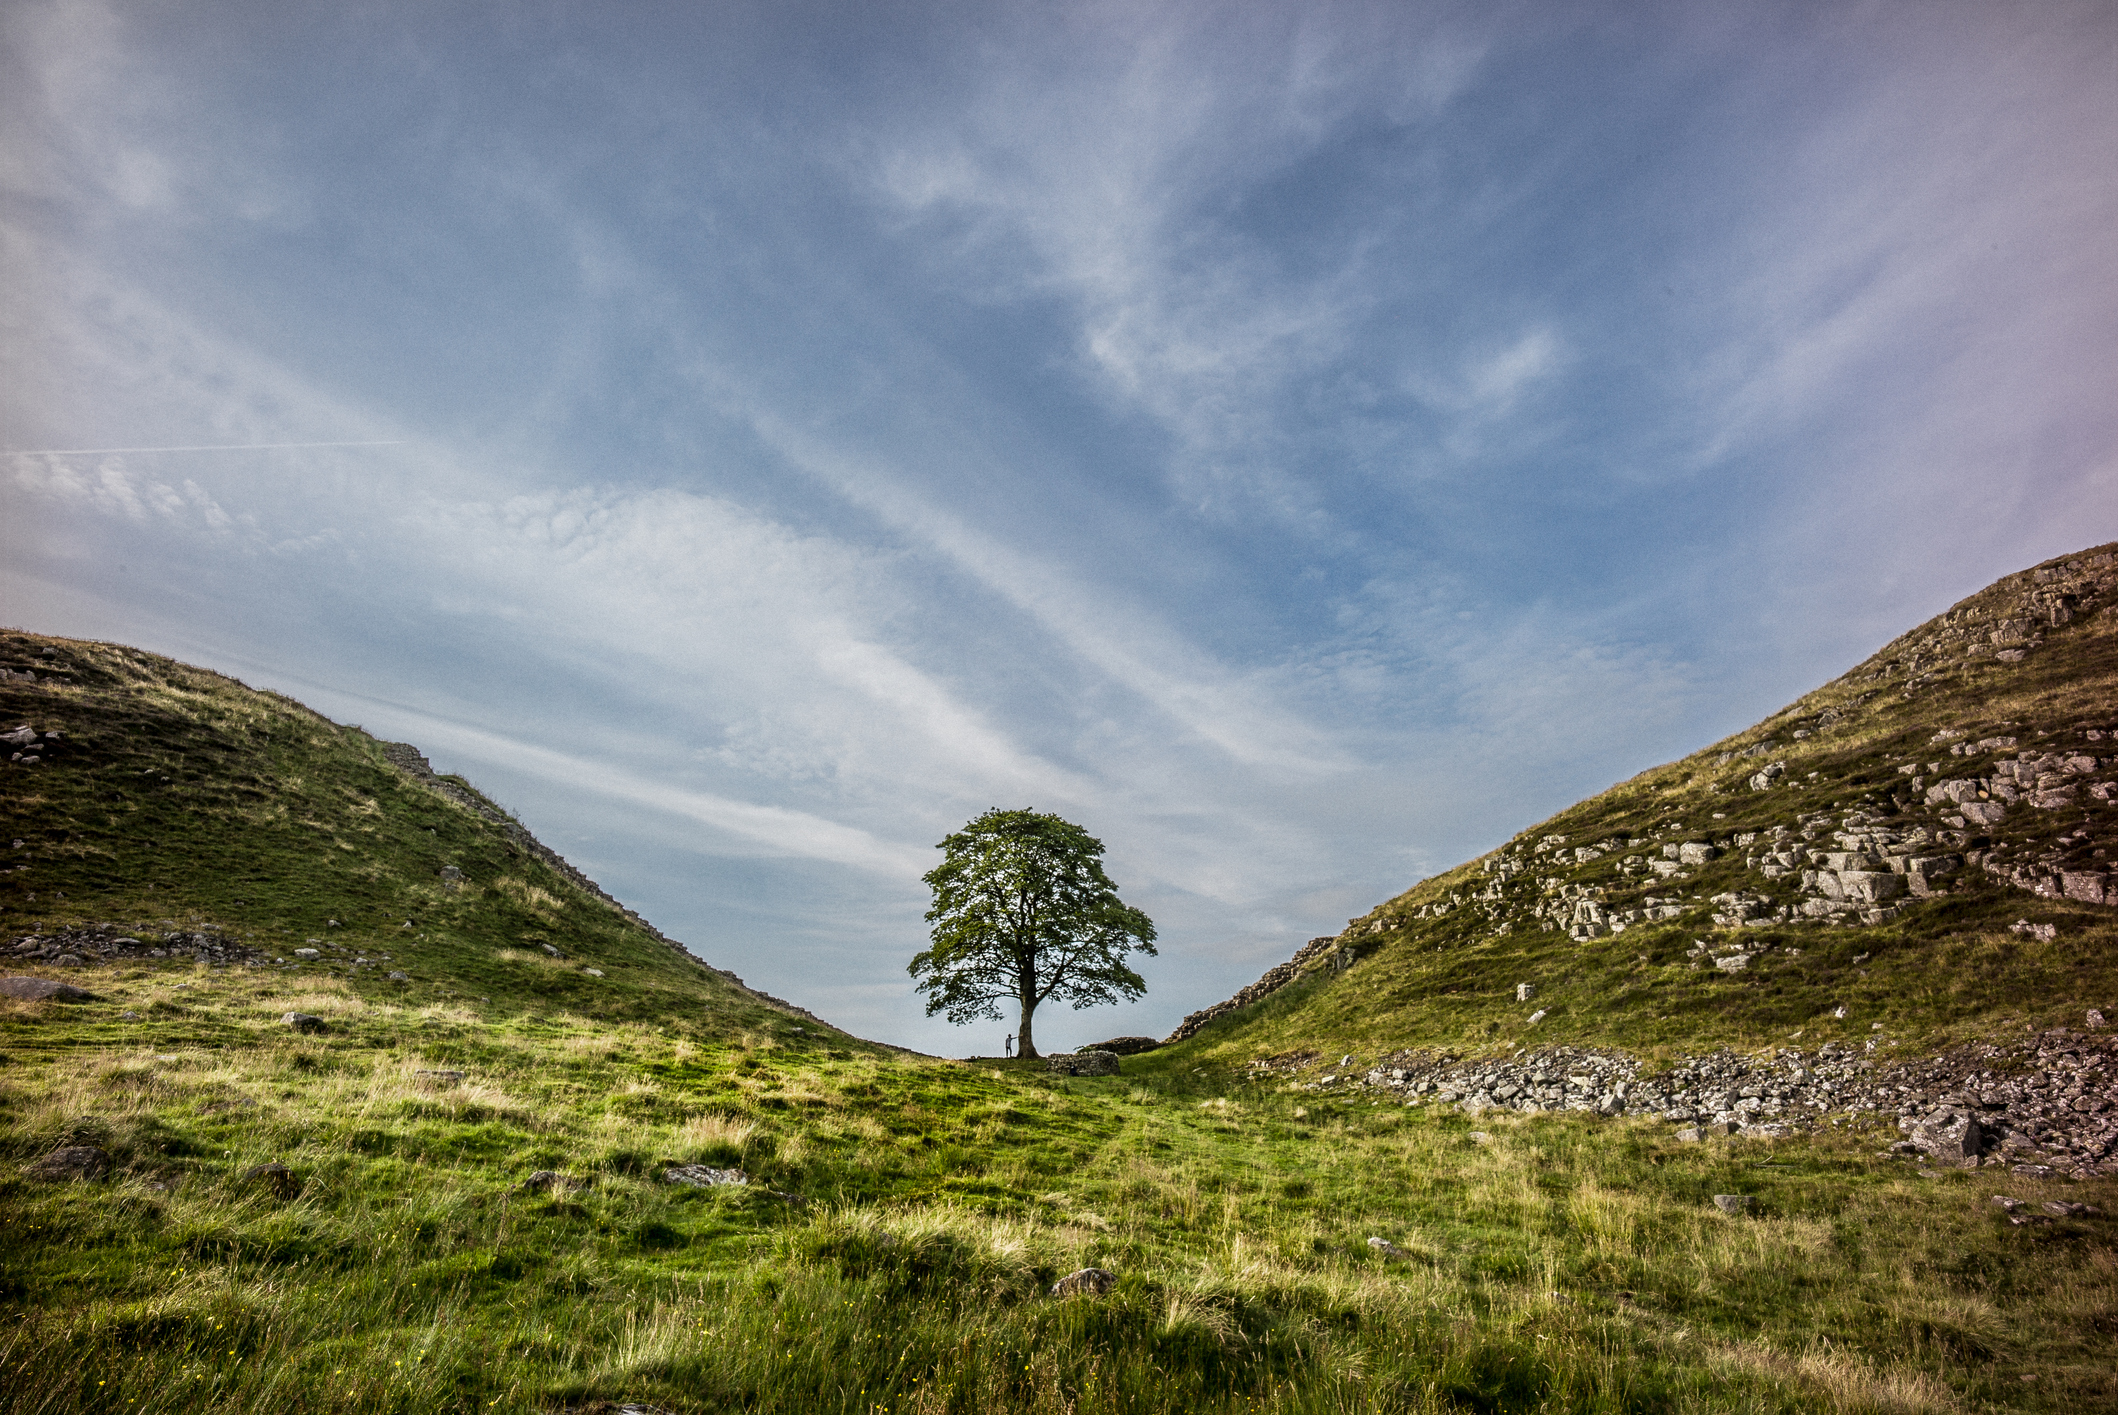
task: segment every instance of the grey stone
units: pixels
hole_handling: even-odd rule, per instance
[[[298,1033],[309,1034],[321,1033],[327,1030],[327,1024],[318,1016],[297,1012],[289,1012],[281,1019],[284,1024]]]
[[[745,1186],[749,1184],[748,1176],[739,1169],[722,1169],[699,1165],[682,1165],[664,1170],[663,1178],[666,1183],[692,1187],[714,1187]]]
[[[1409,1256],[1406,1252],[1385,1238],[1378,1236],[1372,1236],[1367,1239],[1367,1245],[1381,1256],[1388,1257],[1405,1257]]]
[[[465,1078],[465,1073],[459,1070],[429,1069],[421,1069],[414,1072],[414,1082],[423,1088],[432,1090],[451,1089],[461,1084]]]
[[[1120,1074],[1120,1059],[1112,1053],[1099,1051],[1084,1051],[1079,1053],[1053,1055],[1046,1058],[1048,1073],[1072,1076],[1112,1076]]]
[[[541,950],[551,957],[556,958],[562,957],[561,951],[554,946],[548,943],[542,943],[540,946]]]
[[[1532,984],[1525,983],[1519,983],[1516,988],[1516,1002],[1523,1002],[1529,1001],[1534,996],[1535,990]]]
[[[1721,853],[1718,848],[1707,842],[1692,841],[1680,843],[1677,847],[1677,858],[1682,865],[1702,865],[1711,861]]]
[[[1706,1132],[1702,1127],[1692,1126],[1679,1129],[1675,1134],[1675,1139],[1680,1142],[1687,1143],[1696,1143],[1703,1142],[1706,1137]]]
[[[583,1181],[556,1171],[540,1170],[531,1173],[523,1182],[522,1189],[534,1193],[545,1193],[558,1188],[572,1189],[586,1187]]]
[[[1837,873],[1841,898],[1852,902],[1877,903],[1904,892],[1905,884],[1903,877],[1888,871],[1861,871],[1848,870]]]
[[[1999,802],[1987,801],[1966,803],[1960,807],[1960,812],[1966,822],[1980,825],[1992,825],[2001,823],[2006,817],[2006,807]]]
[[[388,980],[401,982],[405,981],[409,981],[409,975],[402,971],[393,970],[386,975]]]
[[[317,960],[320,956],[320,950],[313,948],[304,947],[293,950],[295,957],[306,960]]]
[[[100,1147],[75,1145],[61,1148],[28,1166],[25,1171],[26,1177],[46,1182],[86,1181],[102,1177],[110,1167],[109,1156]]]
[[[56,966],[77,967],[75,968],[86,966],[86,962],[81,956],[70,953],[62,953],[50,961]]]
[[[1100,1296],[1108,1293],[1116,1283],[1116,1275],[1098,1268],[1082,1268],[1057,1281],[1051,1289],[1052,1297],[1065,1297],[1083,1293]]]
[[[1983,1145],[1983,1133],[1977,1121],[1965,1111],[1938,1113],[1910,1127],[1910,1142],[1940,1163],[1957,1166],[1976,1161]]]
[[[2046,1178],[2051,1176],[2054,1171],[2050,1166],[2032,1163],[2018,1163],[2010,1167],[2010,1172],[2018,1176],[2033,1178]]]
[[[1755,1201],[1751,1196],[1723,1194],[1713,1195],[1713,1204],[1723,1212],[1732,1215],[1741,1215],[1751,1211]]]
[[[24,976],[0,977],[0,995],[22,1000],[52,1000],[66,1002],[83,1002],[100,1000],[95,994],[68,983],[56,980]]]
[[[2076,901],[2097,904],[2113,902],[2108,877],[2105,873],[2097,871],[2066,871],[2061,876],[2065,897]]]

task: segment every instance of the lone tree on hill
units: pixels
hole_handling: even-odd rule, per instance
[[[924,877],[935,899],[925,917],[932,925],[932,946],[914,957],[908,969],[927,998],[927,1015],[944,1011],[953,1024],[1001,1016],[999,1001],[1012,998],[1020,1005],[1019,1056],[1034,1059],[1032,1014],[1047,999],[1067,1000],[1076,1010],[1143,995],[1146,982],[1123,961],[1134,949],[1153,956],[1154,924],[1144,913],[1123,903],[1102,867],[1103,843],[1056,815],[994,808],[940,842],[945,861]]]

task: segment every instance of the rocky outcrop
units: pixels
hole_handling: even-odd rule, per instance
[[[1747,1056],[1726,1052],[1686,1058],[1667,1070],[1652,1072],[1625,1053],[1559,1046],[1508,1057],[1466,1059],[1431,1053],[1400,1052],[1364,1068],[1349,1061],[1300,1086],[1314,1093],[1393,1097],[1406,1104],[1440,1104],[1474,1115],[1493,1109],[1526,1113],[1582,1111],[1608,1116],[1647,1116],[1666,1122],[1772,1135],[1860,1118],[1892,1118],[1906,1137],[1899,1149],[1950,1165],[2040,1157],[2061,1171],[2084,1176],[2118,1172],[2118,1039],[2105,1029],[2099,1012],[2087,1032],[2058,1028],[2016,1045],[1975,1044],[1919,1061],[1892,1062],[1887,1040]],[[1259,1061],[1257,1071],[1284,1070],[1284,1062]]]
[[[1336,948],[1340,941],[1337,936],[1323,936],[1310,939],[1287,961],[1269,970],[1256,982],[1247,986],[1230,999],[1187,1015],[1164,1041],[1164,1045],[1173,1044],[1191,1036],[1215,1019],[1258,1001],[1292,982],[1318,960]]]

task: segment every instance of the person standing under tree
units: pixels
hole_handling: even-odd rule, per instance
[[[1013,1057],[1014,1038],[1013,1034],[1008,1034],[1004,1040],[1004,1057]]]

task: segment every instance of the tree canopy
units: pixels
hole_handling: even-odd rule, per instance
[[[1123,904],[1102,865],[1103,843],[1057,815],[993,808],[942,840],[943,862],[923,878],[933,892],[931,945],[908,966],[926,1000],[927,1015],[943,1011],[954,1024],[1002,1016],[1000,1002],[1012,998],[1019,1005],[1020,1055],[1034,1058],[1033,1015],[1040,1004],[1056,999],[1079,1009],[1143,996],[1146,982],[1124,962],[1133,951],[1154,955],[1154,924],[1142,911]]]

